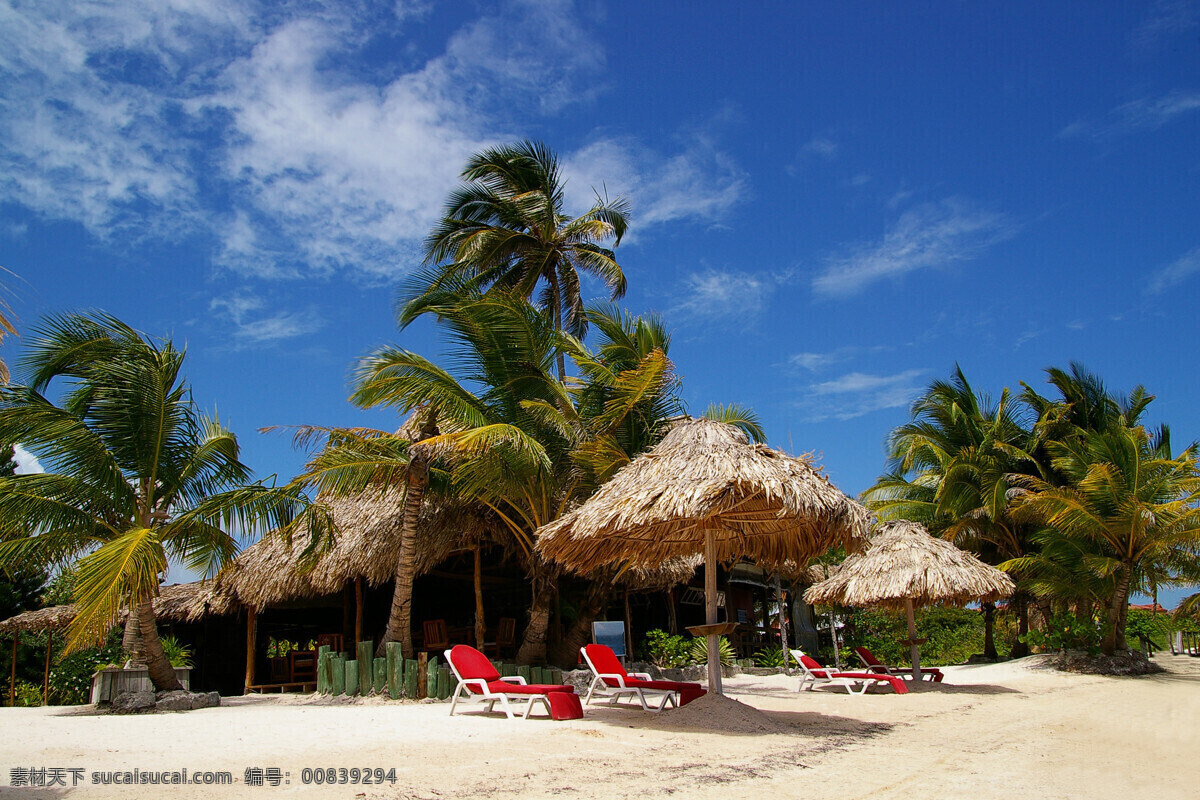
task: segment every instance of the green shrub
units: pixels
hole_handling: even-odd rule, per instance
[[[962,663],[984,650],[984,616],[978,609],[934,607],[917,610],[917,637],[928,639],[920,648],[922,664],[933,666]],[[906,614],[902,611],[871,609],[855,609],[846,616],[847,625],[842,650],[842,663],[857,664],[857,659],[851,648],[864,645],[882,662],[895,665],[908,664],[910,657]],[[1007,656],[1012,638],[1012,622],[1007,615],[997,612],[995,619],[995,642],[1000,657]],[[820,658],[832,660],[832,650],[823,646]]]
[[[692,663],[702,665],[707,663],[707,641],[705,637],[696,637],[691,640],[690,653],[690,659]],[[718,637],[718,652],[720,663],[726,666],[733,665],[735,656],[732,646],[726,637]]]
[[[651,662],[660,668],[678,668],[688,664],[690,655],[690,640],[680,635],[671,635],[659,629],[647,631],[645,650]]]
[[[1047,630],[1032,629],[1021,639],[1028,645],[1051,651],[1068,649],[1079,650],[1086,650],[1095,657],[1100,651],[1100,644],[1103,634],[1102,626],[1095,620],[1091,618],[1080,620],[1074,614],[1061,613],[1053,615]]]
[[[768,668],[778,668],[784,666],[784,657],[782,648],[777,646],[763,648],[754,654],[753,659],[756,666]]]
[[[30,682],[18,679],[15,683],[15,694],[13,704],[14,707],[34,707],[42,705],[42,687],[34,684]]]
[[[114,628],[109,634],[104,645],[98,648],[86,648],[64,656],[60,655],[50,672],[50,703],[57,705],[70,705],[89,703],[92,674],[106,665],[121,665],[127,658],[121,647],[119,628]]]
[[[163,650],[172,667],[177,668],[189,668],[193,666],[191,659],[192,655],[192,650],[187,646],[179,642],[174,637],[161,637],[160,640]]]

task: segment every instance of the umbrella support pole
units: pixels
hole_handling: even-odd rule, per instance
[[[717,624],[717,568],[716,541],[713,531],[705,530],[705,579],[706,623],[712,625]],[[707,652],[708,685],[709,691],[719,695],[723,695],[722,678],[717,635],[711,634],[706,637]]]
[[[920,670],[919,649],[915,620],[914,606],[911,599],[905,599],[905,605],[910,643],[910,651],[913,674],[913,681],[918,682],[922,679]]]

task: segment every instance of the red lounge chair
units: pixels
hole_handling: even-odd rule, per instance
[[[790,650],[792,655],[801,667],[802,675],[796,690],[801,691],[806,688],[810,690],[818,685],[840,685],[850,694],[865,694],[869,687],[881,683],[887,683],[898,694],[905,694],[909,691],[901,678],[878,673],[864,672],[842,672],[823,667],[814,659],[806,655],[801,650]]]
[[[609,697],[609,705],[615,705],[622,696],[636,697],[644,711],[658,712],[662,710],[669,704],[678,707],[704,695],[706,691],[697,683],[652,680],[647,673],[627,673],[611,648],[603,645],[593,644],[581,648],[581,654],[594,675],[586,700],[589,704],[593,697]],[[648,700],[660,698],[656,706]]]
[[[450,712],[452,716],[459,701],[485,703],[489,712],[499,702],[509,719],[515,719],[511,703],[526,703],[522,718],[528,719],[535,703],[540,703],[555,720],[578,719],[583,716],[582,705],[572,686],[562,685],[530,685],[520,676],[501,677],[488,658],[475,648],[465,645],[457,645],[445,651],[445,657],[458,682],[453,695]]]
[[[854,651],[863,664],[866,672],[881,673],[910,679],[914,676],[912,668],[888,667],[881,662],[865,647],[855,647]],[[945,676],[939,669],[922,667],[921,671],[923,680],[928,676],[933,682],[941,682]]]

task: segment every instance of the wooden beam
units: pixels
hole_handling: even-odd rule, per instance
[[[12,708],[15,704],[15,684],[16,676],[17,650],[19,642],[19,632],[13,631],[12,654],[12,661],[10,682],[9,705]]]
[[[624,613],[626,644],[626,654],[627,663],[631,663],[634,659],[632,628],[632,619],[629,588],[625,588],[624,595]]]
[[[254,686],[255,659],[257,624],[257,615],[255,609],[247,606],[246,647],[245,695],[250,693],[250,687]]]
[[[477,544],[473,552],[473,575],[475,602],[475,632],[476,648],[483,652],[486,635],[485,613],[482,590],[482,575],[481,552],[480,548]]]
[[[43,689],[43,705],[49,705],[48,700],[48,693],[51,653],[53,638],[53,630],[47,630],[47,639],[45,659]]]
[[[363,641],[364,599],[363,579],[359,577],[355,579],[355,645]]]
[[[710,529],[705,531],[705,588],[706,624],[713,625],[717,623],[717,550],[714,532]],[[716,634],[709,634],[707,641],[708,690],[717,695],[723,695],[721,668],[719,657],[718,638]]]

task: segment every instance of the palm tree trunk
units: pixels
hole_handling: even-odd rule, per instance
[[[416,529],[425,491],[429,480],[427,455],[415,448],[410,453],[405,492],[399,552],[394,573],[394,589],[387,626],[376,651],[376,657],[385,656],[387,643],[395,641],[400,643],[404,659],[414,659],[411,612],[416,556]]]
[[[552,304],[551,309],[552,319],[555,330],[561,332],[563,327],[560,287],[556,272],[551,270],[548,279],[551,287],[552,297]],[[565,356],[560,348],[556,355],[558,376],[560,382],[565,381]]]
[[[994,633],[995,613],[995,602],[986,602],[980,604],[984,613],[984,657],[991,660],[998,660],[998,655],[995,645]]]
[[[550,608],[553,597],[556,569],[534,552],[529,559],[528,570],[532,591],[529,618],[517,656],[517,663],[522,664],[545,664],[547,651],[547,638],[550,616]]]
[[[604,576],[591,581],[583,603],[578,615],[563,640],[554,647],[550,655],[550,662],[564,669],[574,668],[578,662],[580,649],[589,642],[592,624],[605,610],[609,605],[614,588],[611,580]]]
[[[423,498],[429,482],[429,453],[423,446],[415,445],[410,447],[406,481],[399,552],[394,573],[394,588],[387,626],[376,650],[376,657],[386,656],[386,646],[388,642],[399,641],[404,659],[414,658],[411,611],[416,559],[416,535]],[[437,434],[436,411],[427,409],[417,441],[423,441]]]
[[[1108,605],[1106,617],[1106,629],[1101,644],[1101,651],[1106,655],[1112,656],[1119,651],[1124,652],[1127,648],[1125,637],[1125,628],[1130,580],[1132,569],[1132,564],[1125,563],[1113,594]]]
[[[1011,655],[1015,658],[1029,655],[1029,646],[1023,641],[1029,630],[1028,597],[1022,592],[1017,592],[1013,597],[1012,605],[1014,606],[1018,616],[1018,626],[1017,637],[1011,646]]]
[[[122,650],[126,653],[131,664],[138,665],[145,665],[144,647],[140,631],[137,614],[130,612],[127,617],[122,638]]]
[[[138,626],[143,644],[149,676],[157,691],[169,691],[182,689],[174,670],[164,652],[157,632],[157,623],[152,600],[148,598],[137,606]]]

